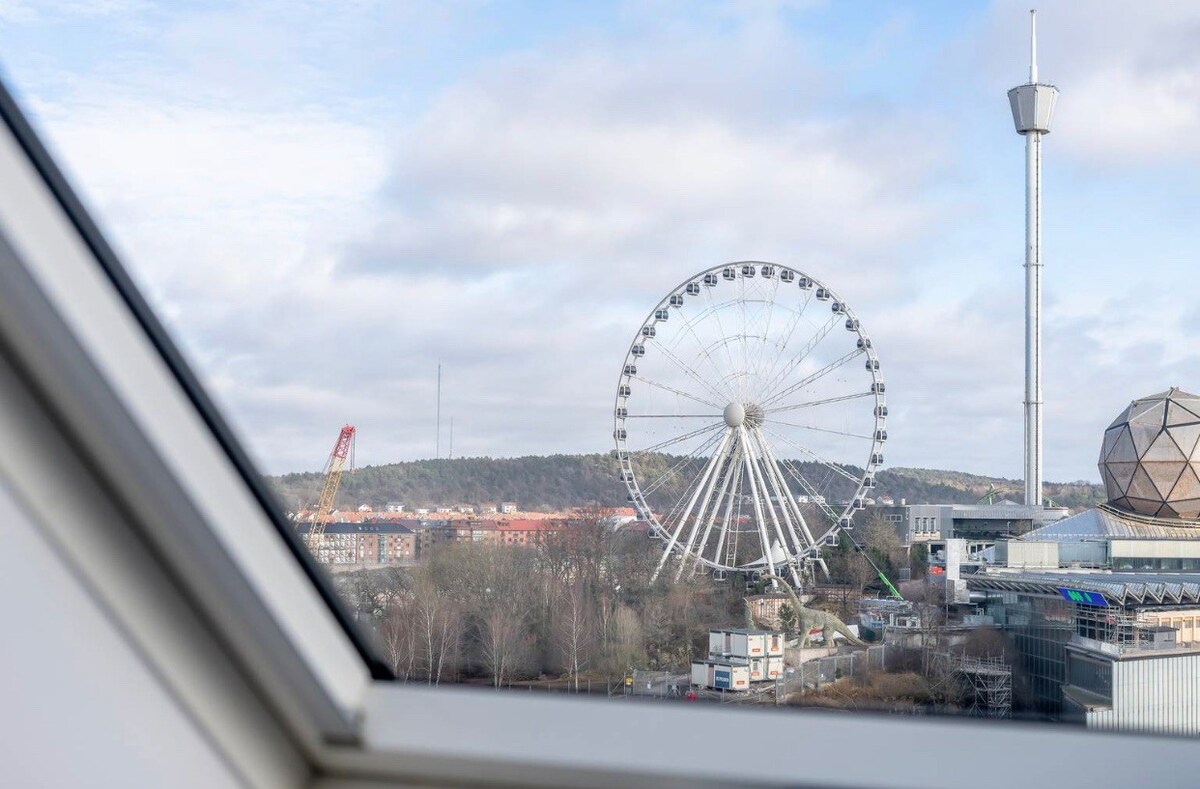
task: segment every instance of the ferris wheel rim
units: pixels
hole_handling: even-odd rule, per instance
[[[846,358],[865,356],[867,369],[871,376],[871,385],[868,391],[788,406],[777,405],[783,397],[804,388],[804,381],[779,389],[776,383],[785,382],[793,367],[777,371],[772,368],[769,372],[773,377],[768,383],[767,399],[762,403],[763,421],[749,430],[739,427],[740,446],[747,454],[756,442],[760,450],[770,454],[770,444],[762,432],[773,433],[772,429],[765,426],[766,414],[780,414],[843,400],[870,398],[873,402],[872,434],[855,436],[869,442],[866,459],[858,476],[842,470],[854,485],[854,491],[840,511],[814,495],[830,524],[823,531],[806,536],[807,547],[803,555],[788,556],[788,566],[805,558],[816,558],[822,545],[830,542],[840,530],[846,527],[858,509],[862,509],[869,483],[882,465],[882,447],[886,437],[886,391],[876,351],[869,335],[854,312],[839,294],[820,280],[795,266],[758,260],[742,260],[715,265],[700,271],[678,283],[651,309],[635,331],[622,363],[613,410],[613,433],[616,444],[618,462],[629,499],[640,517],[646,520],[653,536],[668,538],[668,547],[664,553],[664,560],[683,530],[682,520],[673,535],[666,521],[671,518],[670,512],[663,519],[645,498],[652,491],[642,489],[631,456],[668,448],[673,442],[664,442],[665,446],[630,450],[626,425],[629,420],[641,418],[648,415],[630,415],[624,405],[632,395],[630,382],[636,380],[660,386],[692,401],[698,409],[711,408],[713,413],[705,414],[668,415],[674,419],[691,418],[712,420],[689,435],[696,437],[708,431],[713,434],[699,448],[701,456],[713,448],[712,437],[721,435],[722,406],[739,402],[743,392],[728,388],[732,382],[722,380],[714,381],[695,376],[696,383],[704,390],[703,394],[690,393],[639,377],[636,373],[637,360],[646,356],[646,348],[655,338],[654,326],[669,317],[672,309],[682,308],[688,296],[696,296],[725,282],[741,279],[743,295],[745,291],[744,280],[754,278],[756,270],[765,272],[769,268],[777,284],[772,294],[772,307],[769,320],[774,316],[774,301],[779,283],[784,281],[783,272],[791,272],[787,282],[797,281],[803,289],[817,294],[817,300],[831,302],[833,316],[822,327],[824,333],[813,337],[818,345],[839,321],[858,338],[856,350],[846,354]],[[786,458],[782,463],[773,458],[762,466],[773,470],[769,473],[771,489],[777,493],[790,495],[790,483],[784,476],[785,470],[804,487],[803,478]],[[720,543],[712,559],[703,555],[705,541],[715,522],[715,516],[711,515],[697,555],[690,557],[700,566],[715,570],[737,571],[748,569],[745,564],[733,565],[719,561]],[[788,543],[779,524],[775,523],[780,541],[772,546],[769,533],[762,533],[765,560],[774,551],[775,545]],[[732,433],[731,427],[719,442],[721,448],[708,459],[710,467],[717,457],[723,458],[722,462],[734,462],[722,456]],[[691,320],[698,322],[709,314],[719,315],[718,306],[710,303],[706,310]],[[819,430],[819,427],[771,420],[797,428]],[[839,468],[838,464],[825,462],[813,453],[813,457],[827,467]],[[683,497],[698,495],[689,484]],[[701,350],[713,362],[710,350],[702,346]],[[797,363],[807,357],[803,350],[796,358]],[[706,474],[700,487],[707,485],[709,478]],[[792,546],[799,548],[800,539],[795,539]],[[737,370],[730,356],[730,370]],[[657,350],[669,352],[665,346],[659,345]],[[762,512],[756,516],[762,528]],[[729,339],[722,328],[722,341]],[[732,278],[727,274],[731,268],[735,273]],[[803,447],[796,445],[796,449],[807,452]],[[765,485],[768,480],[763,476],[761,482]],[[750,478],[754,484],[755,476],[752,472]],[[803,309],[796,315],[803,316]],[[726,395],[724,404],[721,394]]]

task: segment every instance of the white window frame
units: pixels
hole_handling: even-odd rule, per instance
[[[1009,786],[1019,782],[1064,786],[1167,785],[1191,780],[1200,765],[1200,744],[1179,738],[1100,734],[1070,728],[955,719],[916,719],[728,709],[696,704],[594,700],[442,687],[433,689],[384,681],[334,600],[313,580],[239,448],[13,102],[0,86],[0,410],[0,438],[27,449],[17,458],[0,454],[0,474],[35,513],[44,532],[177,699],[249,785],[313,784],[326,788],[427,782],[589,786],[638,785]]]

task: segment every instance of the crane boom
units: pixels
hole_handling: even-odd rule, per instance
[[[308,536],[309,547],[315,556],[323,539],[326,526],[331,518],[335,497],[348,462],[353,466],[353,456],[356,428],[352,425],[345,425],[341,430],[329,457],[324,470],[324,483]]]

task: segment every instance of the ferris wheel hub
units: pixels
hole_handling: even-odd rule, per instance
[[[762,425],[765,415],[763,407],[755,403],[745,403],[731,402],[725,408],[723,414],[724,420],[727,426],[734,429],[743,426],[754,429]]]

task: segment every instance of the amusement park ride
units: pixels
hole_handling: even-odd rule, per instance
[[[640,517],[649,523],[651,535],[664,543],[655,578],[675,559],[674,579],[706,569],[720,580],[733,571],[788,578],[799,589],[813,582],[823,547],[836,545],[856,512],[863,509],[883,460],[882,447],[887,438],[885,385],[871,338],[850,306],[829,287],[795,268],[756,260],[709,268],[680,283],[657,304],[636,332],[621,369],[614,407],[614,433],[621,478]]]

